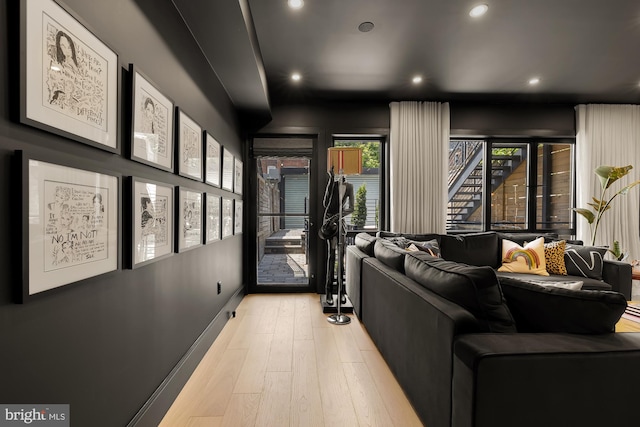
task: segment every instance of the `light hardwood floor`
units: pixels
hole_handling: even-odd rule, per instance
[[[300,426],[354,427],[358,426],[407,427],[422,425],[400,387],[363,327],[353,315],[350,325],[333,325],[327,322],[316,294],[254,294],[245,297],[236,311],[238,317],[229,321],[209,350],[161,422],[160,427],[266,426],[271,427]]]

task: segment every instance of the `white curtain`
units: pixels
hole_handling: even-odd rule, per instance
[[[608,191],[609,197],[622,187],[640,178],[640,105],[607,105],[590,104],[576,106],[577,137],[576,142],[576,207],[590,208],[587,204],[593,197],[600,198],[601,186],[594,172],[595,168],[601,165],[620,166],[633,165],[631,172],[613,184]],[[630,254],[628,261],[640,258],[640,226],[639,222],[640,202],[640,186],[636,186],[626,195],[620,195],[614,201],[611,209],[604,213],[597,233],[596,244],[611,246],[614,240],[618,240],[623,251]],[[577,238],[589,244],[591,240],[588,222],[581,216],[577,214]]]
[[[390,131],[390,209],[391,231],[410,233],[446,233],[448,157],[450,126],[449,104],[433,102],[393,102],[389,105],[391,110]]]

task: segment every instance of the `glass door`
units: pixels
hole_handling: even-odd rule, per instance
[[[257,174],[257,232],[256,236],[257,260],[257,287],[282,287],[307,288],[310,284],[309,263],[310,187],[310,159],[306,157],[289,157],[259,156],[255,158]]]

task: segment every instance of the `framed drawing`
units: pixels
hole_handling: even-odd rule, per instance
[[[26,124],[112,152],[119,153],[118,122],[119,67],[117,54],[101,41],[88,29],[66,10],[53,0],[21,0],[20,5],[20,74],[21,78],[20,93],[20,121]]]
[[[223,198],[222,201],[222,239],[233,235],[233,199]]]
[[[234,192],[241,195],[242,194],[243,176],[243,164],[240,159],[236,158],[234,162]]]
[[[130,63],[131,89],[131,112],[130,159],[173,173],[174,149],[174,105],[172,101],[161,93],[151,81],[134,65]]]
[[[234,234],[241,234],[243,229],[243,201],[235,199],[234,222]]]
[[[205,174],[205,182],[216,187],[220,187],[220,163],[221,165],[220,151],[221,145],[207,132],[205,132]]]
[[[173,255],[174,186],[139,178],[131,177],[131,217],[132,247],[131,251],[132,257],[130,267],[136,268],[167,257]]]
[[[179,175],[199,181],[203,181],[203,172],[202,168],[203,164],[203,133],[201,127],[180,109],[176,106],[177,135],[177,170]]]
[[[221,239],[221,232],[220,234],[221,227],[220,204],[221,197],[206,192],[206,218],[205,225],[206,229],[205,240],[205,245]]]
[[[22,302],[24,302],[35,295],[59,287],[118,269],[119,203],[119,177],[111,175],[48,162],[19,150],[17,154],[22,186],[21,215],[23,243],[22,261],[23,273]]]
[[[177,187],[177,204],[176,215],[177,219],[176,236],[176,251],[181,252],[198,247],[203,245],[203,229],[202,224],[203,202],[203,193],[182,187]]]
[[[231,192],[233,191],[233,177],[234,157],[230,151],[225,148],[223,150],[222,168],[223,166],[222,181],[222,188]]]

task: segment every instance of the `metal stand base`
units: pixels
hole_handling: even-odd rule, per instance
[[[343,325],[348,324],[351,322],[351,318],[343,314],[334,314],[327,317],[327,321],[332,324],[339,325]]]
[[[322,306],[323,313],[337,313],[337,294],[333,294],[333,304],[328,304],[326,300],[326,295],[322,294],[320,297],[320,302]],[[341,304],[341,312],[346,313],[353,313],[353,306],[349,298],[345,294],[346,298],[346,302]]]

